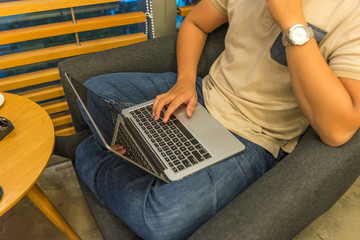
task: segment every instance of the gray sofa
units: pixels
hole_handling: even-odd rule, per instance
[[[313,129],[309,128],[294,151],[235,199],[218,214],[206,223],[192,235],[190,239],[291,239],[314,220],[326,211],[336,202],[358,177],[360,172],[360,139],[359,132],[344,146],[336,148],[329,147],[323,144]],[[117,72],[159,72],[176,71],[176,36],[168,36],[141,43],[106,51],[80,56],[65,60],[59,64],[62,81],[76,131],[75,135],[64,137],[56,137],[55,154],[74,159],[77,145],[90,134],[88,127],[80,115],[74,94],[70,90],[68,85],[64,80],[65,71],[82,82],[96,75]],[[136,235],[132,232],[107,209],[98,202],[83,182],[79,180],[80,185],[85,198],[104,239],[139,239]],[[212,63],[224,48],[224,38],[227,28],[226,24],[210,34],[199,64],[198,75],[202,77],[207,74]]]

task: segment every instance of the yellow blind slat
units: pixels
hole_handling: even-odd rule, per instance
[[[42,106],[48,114],[58,113],[59,112],[69,110],[69,108],[65,99],[60,99],[62,100],[58,100],[47,103],[41,104],[39,105]]]
[[[78,20],[75,24],[70,21],[43,25],[18,29],[3,31],[0,32],[0,45],[43,38],[85,31],[107,28],[132,24],[138,23],[146,21],[146,15],[140,11],[138,12],[125,13],[111,16],[104,16]]]
[[[184,17],[193,9],[194,5],[190,5],[188,6],[178,7],[178,15],[181,15],[179,16]]]
[[[70,21],[42,25],[11,30],[0,31],[0,45],[5,45],[11,43],[21,42],[55,36],[100,29],[139,23],[147,21],[144,12],[140,12],[122,13],[117,15],[97,17],[85,19],[79,19],[75,24]],[[53,60],[65,58],[88,53],[100,51],[148,40],[144,33],[137,33],[132,34],[83,42],[78,47],[76,43],[16,53],[0,56],[0,70]],[[61,136],[73,134],[75,130],[72,124],[72,120],[66,100],[63,98],[64,92],[60,83],[55,85],[49,86],[19,93],[21,95],[35,101],[52,100],[46,103],[40,104],[51,116],[55,129],[56,135]],[[119,2],[112,0],[20,0],[0,3],[0,17],[54,10],[99,4]],[[57,67],[45,70],[8,77],[0,79],[0,91],[7,91],[59,80],[60,78]],[[54,100],[58,97],[62,99]]]
[[[48,69],[35,72],[18,75],[0,79],[0,91],[6,91],[21,88],[39,84],[47,82],[55,81],[60,79],[60,76],[57,68],[50,68],[52,69]]]
[[[100,51],[122,46],[148,40],[144,33],[136,33],[134,34],[125,35],[119,36],[102,39],[82,42],[80,47],[75,44],[70,44],[47,48],[12,54],[0,56],[0,69],[4,69],[14,67],[40,62],[84,54],[92,52]]]
[[[63,112],[65,113],[60,113],[52,115],[51,117],[53,124],[55,127],[60,126],[66,124],[72,123],[72,118],[69,112]]]
[[[0,3],[0,17],[7,16],[37,12],[74,7],[106,3],[117,2],[113,0],[24,0],[20,1],[16,1]]]
[[[22,92],[17,95],[20,95],[30,99],[31,100],[36,102],[46,100],[55,98],[59,97],[64,96],[64,92],[63,88],[61,84],[56,84],[58,85],[49,86],[32,90]]]
[[[75,133],[75,130],[73,126],[69,126],[67,127],[56,129],[55,130],[55,135],[58,136],[65,136],[70,135]]]

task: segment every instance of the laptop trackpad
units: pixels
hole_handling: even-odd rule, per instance
[[[196,108],[191,118],[187,117],[185,111],[185,107],[181,112],[179,111],[175,114],[178,118],[188,129],[191,132],[196,136],[198,140],[211,154],[214,158],[221,159],[229,157],[229,156],[244,150],[244,145],[232,134],[223,126],[208,113],[207,110],[201,106]]]
[[[181,106],[175,113],[176,117],[192,132],[196,132],[198,134],[205,134],[209,132],[211,132],[215,129],[219,127],[219,123],[213,118],[210,115],[202,106],[198,107],[195,108],[195,110],[190,118],[186,115],[186,108],[185,106]]]

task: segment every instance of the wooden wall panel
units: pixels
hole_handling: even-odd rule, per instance
[[[187,5],[189,6],[178,7],[178,15],[182,16],[180,17],[185,17],[192,9],[194,6],[195,5]]]
[[[20,1],[15,1],[0,3],[0,17],[21,14],[31,13],[45,11],[75,7],[105,3],[118,2],[113,0],[22,0]]]
[[[8,69],[70,57],[83,54],[105,50],[148,40],[147,37],[143,32],[88,41],[79,42],[77,33],[101,29],[127,25],[145,22],[146,18],[144,12],[139,11],[137,12],[123,13],[114,15],[97,17],[61,22],[9,30],[0,31],[0,45],[4,45],[57,36],[68,34],[74,34],[78,43],[74,43],[39,49],[8,54],[0,56],[0,70]],[[75,133],[68,105],[64,97],[64,92],[61,84],[57,82],[60,78],[57,67],[44,70],[23,74],[13,76],[0,79],[0,91],[9,91],[16,90],[18,94],[28,98],[36,102],[47,102],[39,104],[45,109],[52,119],[55,129],[55,133],[60,136],[69,135]],[[0,3],[0,17],[31,13],[99,4],[118,2],[113,0],[20,0]],[[33,90],[23,91],[23,88],[32,86]],[[20,19],[21,15],[17,18]]]
[[[147,18],[143,12],[130,12],[132,13],[127,13],[107,16],[97,17],[85,19],[77,20],[75,24],[71,21],[62,22],[50,24],[36,26],[11,30],[3,31],[0,32],[0,45],[37,39],[61,35],[92,30],[101,29],[132,24],[144,22]]]
[[[18,75],[13,76],[0,79],[0,91],[5,91],[26,87],[36,85],[47,82],[55,81],[60,79],[58,68],[52,68],[44,70]]]
[[[75,43],[71,44],[63,45],[41,49],[0,56],[0,69],[3,69],[21,66],[40,62],[69,57],[88,53],[93,52],[100,51],[122,46],[140,42],[148,40],[144,33],[135,33],[133,34],[125,35],[96,40],[87,41],[81,43],[81,46],[77,46]]]

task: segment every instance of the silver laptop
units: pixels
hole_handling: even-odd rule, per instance
[[[191,118],[187,117],[185,112],[186,106],[180,106],[172,115],[166,124],[162,122],[163,113],[167,110],[164,109],[159,120],[155,121],[152,115],[152,108],[153,100],[127,108],[117,113],[113,120],[116,120],[114,132],[112,134],[112,140],[105,140],[102,128],[96,124],[88,110],[87,105],[87,99],[79,92],[84,91],[78,88],[86,88],[80,83],[65,72],[65,76],[86,113],[98,135],[106,148],[123,158],[166,182],[178,181],[198,171],[243,151],[245,147],[240,141],[210,115],[207,110],[198,102]],[[110,147],[115,144],[124,146],[126,150],[126,154],[121,154]],[[107,107],[106,101],[89,90],[85,90],[98,99],[96,103]]]

